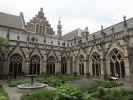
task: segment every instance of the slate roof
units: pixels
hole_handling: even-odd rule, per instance
[[[24,25],[23,24],[23,20],[21,16],[19,16],[8,14],[1,12],[0,13],[0,25],[7,27],[18,28],[18,29],[22,29]]]
[[[122,20],[122,22],[115,24],[104,29],[103,30],[106,34],[107,35],[111,35],[112,33],[112,27],[114,29],[114,33],[116,33],[124,31],[124,23]],[[79,31],[81,30],[82,31],[81,29],[77,29],[73,31],[68,33],[62,37],[66,40],[70,40],[74,38],[74,37],[78,32]],[[101,29],[100,31],[95,32],[89,35],[88,40],[93,40],[93,35],[95,35],[95,38],[101,38],[102,37],[101,33]],[[127,20],[127,24],[128,28],[129,29],[133,28],[133,18],[131,18]]]
[[[79,35],[83,30],[82,31],[79,27],[78,29],[76,29],[66,34],[62,37],[64,41],[65,40],[71,40],[75,38],[73,37],[78,37],[78,33]]]
[[[115,24],[104,29],[103,30],[106,34],[107,35],[111,35],[112,33],[112,27],[114,29],[114,33],[116,33],[124,31],[124,23],[122,20],[122,22]],[[95,33],[95,37],[98,38],[102,37],[101,32],[102,31],[99,31],[95,32],[89,35],[89,39],[92,39],[92,37]],[[127,20],[127,25],[128,29],[129,29],[133,28],[133,18],[131,18]]]

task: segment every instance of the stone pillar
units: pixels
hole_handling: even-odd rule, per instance
[[[46,55],[45,55],[42,62],[42,71],[43,73],[47,73],[47,60]]]
[[[47,73],[47,62],[48,61],[44,60],[42,66],[43,64],[42,69],[43,74],[44,73]]]
[[[128,82],[130,78],[130,76],[132,76],[130,73],[130,70],[128,58],[126,58],[128,57],[124,58],[125,70],[125,78]],[[133,77],[131,77],[131,78],[132,78]]]
[[[100,62],[101,67],[100,65],[101,69],[101,78],[104,79],[104,75],[107,73],[107,69],[105,73],[105,69],[106,65],[104,59],[102,58]]]
[[[3,72],[4,74],[8,74],[9,72],[9,65],[10,61],[9,63],[8,59],[6,59],[3,64]]]
[[[84,64],[84,76],[86,76],[87,70],[87,61],[85,59]]]
[[[66,65],[67,69],[67,74],[71,74],[70,67],[71,67],[70,60],[69,58],[67,61],[67,67]]]
[[[89,67],[89,71],[91,76],[93,76],[92,69],[92,61],[90,59]]]
[[[55,74],[62,72],[61,71],[61,66],[60,62],[56,62],[55,65]]]
[[[40,62],[40,74],[43,73],[44,61],[42,57],[42,60]]]

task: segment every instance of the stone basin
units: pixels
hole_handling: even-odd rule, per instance
[[[47,84],[39,83],[36,82],[32,84],[28,83],[18,85],[17,87],[20,93],[21,92],[32,92],[33,90],[37,90],[42,89],[48,86]]]

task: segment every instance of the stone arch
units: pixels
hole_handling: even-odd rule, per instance
[[[118,47],[114,46],[116,47],[111,47],[106,53],[106,58],[108,59],[109,56],[111,51],[114,49],[120,50],[118,51],[121,52],[122,56],[126,56],[122,48]]]
[[[17,76],[22,74],[22,66],[23,58],[20,54],[16,53],[12,55],[11,55],[9,59],[9,73],[14,76],[15,79]]]
[[[123,59],[124,55],[118,48],[114,48],[112,49],[111,49],[110,53],[108,55],[109,64],[110,68],[110,75],[113,76],[121,78],[124,78],[125,76],[125,63]]]
[[[87,60],[90,61],[93,54],[96,53],[101,56],[99,57],[102,58],[102,52],[100,52],[96,49],[93,47],[91,48],[93,49],[91,49],[89,54],[87,56]]]
[[[23,49],[19,47],[13,47],[9,52],[7,57],[8,59],[9,61],[9,59],[12,55],[16,53],[20,54],[23,58],[24,59],[26,59],[26,55]]]
[[[43,59],[43,55],[39,52],[39,49],[35,48],[35,51],[33,48],[30,52],[29,57],[30,58],[35,55],[36,55],[40,58]]]
[[[56,60],[55,56],[51,55],[52,56],[47,57],[47,65],[46,70],[47,74],[51,74],[54,75],[55,73],[55,66]]]
[[[39,75],[40,73],[40,56],[36,55],[32,55],[30,58],[30,63],[29,74],[35,74]]]
[[[50,52],[50,49],[47,53],[47,58],[51,56],[53,56],[54,57],[56,62],[58,62],[60,60],[57,55],[55,51],[51,50]]]
[[[90,59],[91,61],[91,63],[92,75],[96,77],[100,77],[101,75],[101,58],[99,53],[95,52],[93,52]]]
[[[61,58],[61,72],[62,74],[66,74],[67,72],[67,57],[63,56]]]

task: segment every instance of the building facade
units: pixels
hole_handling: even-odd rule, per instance
[[[106,76],[116,76],[122,79],[129,79],[131,80],[133,72],[133,32],[133,18],[126,20],[125,16],[122,22],[116,24],[104,29],[102,26],[100,31],[90,34],[87,27],[83,30],[77,29],[62,36],[62,27],[60,19],[57,26],[57,35],[53,30],[47,19],[44,15],[43,9],[41,8],[37,15],[30,20],[30,21],[26,23],[22,12],[19,16],[8,14],[0,13],[0,36],[9,40],[9,44],[6,48],[6,52],[0,52],[0,74],[9,74],[14,76],[14,77],[18,76],[22,74],[36,74],[38,75],[42,73],[53,74],[53,75],[58,74],[71,74],[75,73],[82,76],[88,76],[88,75],[93,77],[102,78]]]

